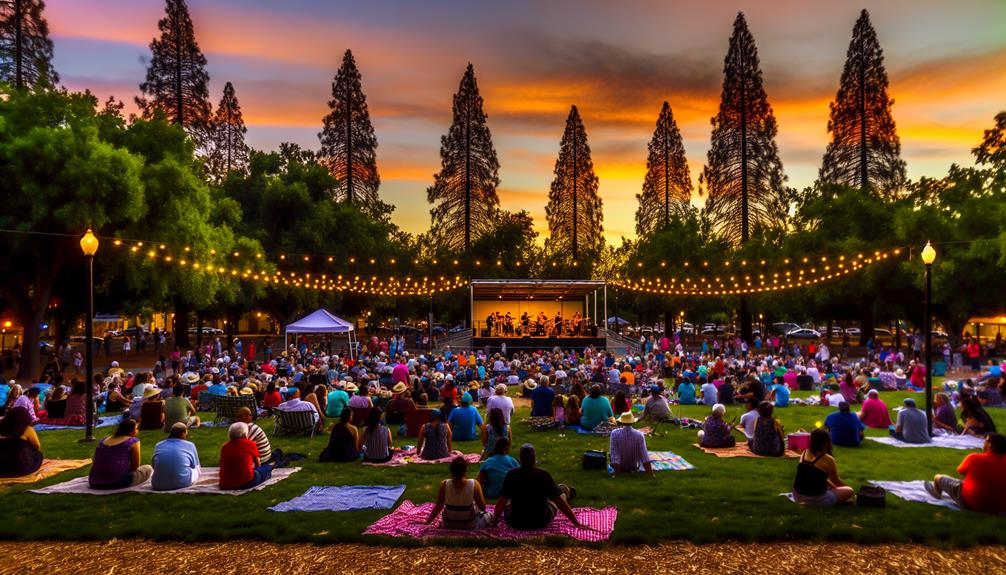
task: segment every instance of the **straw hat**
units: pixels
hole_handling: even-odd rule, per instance
[[[532,390],[536,389],[538,385],[533,379],[528,379],[523,384],[525,389]]]
[[[617,421],[618,424],[623,425],[632,425],[638,421],[631,412],[625,412],[620,415]]]
[[[239,394],[242,395],[254,395],[254,390],[249,386],[240,389]]]
[[[391,391],[397,394],[406,391],[407,387],[403,382],[400,382],[393,386],[393,387]]]
[[[895,372],[895,376],[898,378],[903,378],[905,377],[905,373],[903,369],[902,368],[898,368]]]
[[[358,391],[358,387],[355,383],[350,382],[345,385],[345,386],[344,390],[349,393],[354,393]]]
[[[155,386],[148,386],[145,390],[143,394],[143,398],[146,399],[161,395],[161,390]]]
[[[199,381],[200,379],[199,375],[193,372],[187,372],[181,376],[186,383],[193,384]]]

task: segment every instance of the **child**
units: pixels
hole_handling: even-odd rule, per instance
[[[566,406],[564,410],[567,425],[579,425],[581,416],[580,403],[580,398],[576,395],[570,395],[566,401]]]
[[[555,397],[553,404],[554,408],[554,418],[561,428],[566,424],[565,397],[557,394]]]
[[[478,392],[478,396],[481,407],[484,409],[487,405],[487,401],[492,394],[492,390],[490,386],[492,380],[488,380],[483,381],[481,387]]]

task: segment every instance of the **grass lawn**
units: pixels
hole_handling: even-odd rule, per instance
[[[607,450],[608,439],[558,431],[534,432],[524,423],[514,424],[514,444],[532,442],[537,446],[541,465],[559,481],[578,487],[577,506],[618,506],[619,514],[611,542],[622,544],[651,544],[667,539],[686,539],[694,542],[800,540],[872,542],[917,542],[946,546],[1006,543],[1006,519],[905,501],[889,495],[886,509],[862,509],[852,506],[829,510],[804,509],[777,495],[791,489],[796,460],[720,459],[692,447],[697,433],[665,425],[647,442],[651,450],[673,450],[697,467],[691,471],[659,471],[654,479],[638,476],[610,479],[606,473],[580,470],[581,454],[588,449]],[[100,539],[139,537],[157,540],[207,541],[243,538],[285,542],[364,542],[377,544],[422,545],[417,541],[360,535],[364,529],[387,511],[274,513],[265,508],[303,493],[310,485],[407,484],[403,499],[421,502],[434,500],[439,482],[448,476],[446,466],[410,465],[398,468],[378,468],[352,464],[320,464],[316,460],[328,438],[272,438],[274,447],[307,454],[302,471],[267,489],[241,496],[149,495],[136,494],[104,496],[30,494],[26,490],[86,474],[88,468],[68,472],[31,486],[19,485],[0,490],[0,539]],[[856,489],[868,479],[903,480],[930,478],[936,472],[952,473],[967,452],[940,448],[900,449],[867,441],[859,449],[835,448],[842,478]],[[87,458],[92,448],[77,444],[82,432],[64,430],[39,433],[48,458]],[[794,406],[776,411],[788,431],[811,429],[833,409]],[[219,447],[227,435],[223,428],[201,428],[190,431],[204,466],[217,466]],[[159,431],[141,432],[143,462],[148,464],[155,443],[165,436]],[[677,414],[694,418],[705,417],[707,410],[697,405],[674,408]],[[905,393],[889,392],[881,395],[890,407],[899,405]],[[481,450],[480,442],[455,443],[455,448],[469,453]],[[993,409],[997,425],[1006,429],[1006,413]],[[272,420],[259,421],[271,438]],[[396,445],[414,444],[414,439],[395,438]],[[728,419],[740,414],[740,406],[729,408]],[[515,423],[528,416],[525,408],[516,414]]]

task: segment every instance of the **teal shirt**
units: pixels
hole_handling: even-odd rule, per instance
[[[581,406],[581,426],[586,429],[592,429],[602,422],[613,416],[613,411],[610,403],[603,395],[597,398],[593,398],[588,396],[583,399]]]
[[[678,392],[679,404],[696,404],[696,391],[693,383],[687,382],[679,385],[677,392]]]
[[[518,467],[519,463],[512,457],[508,455],[493,455],[484,461],[481,466],[479,472],[485,474],[487,479],[487,485],[483,488],[485,498],[490,499],[498,498],[506,475],[509,471]]]
[[[325,414],[327,417],[336,418],[340,417],[342,412],[349,405],[349,397],[346,391],[340,390],[334,390],[328,393],[326,410]]]
[[[772,384],[771,390],[775,390],[775,407],[788,407],[790,399],[790,390],[786,385],[778,384]]]

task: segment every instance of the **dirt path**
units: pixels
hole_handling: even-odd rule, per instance
[[[939,550],[913,545],[858,546],[846,544],[737,544],[695,545],[688,543],[669,543],[654,547],[613,547],[602,549],[531,547],[480,549],[429,547],[413,549],[347,545],[313,546],[304,544],[284,545],[240,541],[216,544],[153,543],[141,541],[114,540],[107,543],[54,543],[44,542],[0,543],[0,574],[99,574],[142,573],[146,575],[174,574],[297,575],[388,573],[432,574],[437,573],[577,575],[596,573],[713,573],[717,575],[804,574],[825,575],[845,573],[860,575],[902,573],[944,573],[986,575],[1006,573],[1006,549],[999,547],[979,547],[961,550]]]

